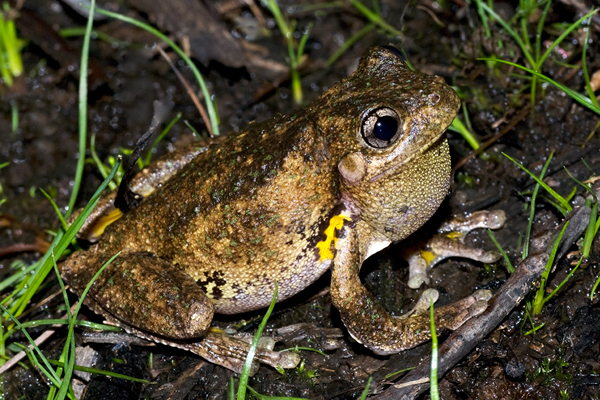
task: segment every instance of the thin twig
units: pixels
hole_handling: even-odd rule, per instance
[[[214,137],[209,117],[204,108],[201,104],[196,94],[191,87],[185,78],[181,74],[168,56],[160,46],[155,47],[163,57],[168,63],[186,90],[191,99],[197,108],[202,118],[208,131],[210,138]]]

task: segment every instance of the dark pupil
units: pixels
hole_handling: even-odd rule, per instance
[[[396,133],[398,128],[398,124],[395,118],[388,116],[378,117],[373,130],[373,134],[377,139],[385,141],[389,141],[393,138]]]

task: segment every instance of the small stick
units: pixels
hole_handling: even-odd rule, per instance
[[[157,46],[159,52],[168,63],[180,81],[182,83],[191,99],[197,108],[203,120],[208,131],[210,138],[214,137],[211,124],[208,115],[199,100],[196,94],[191,87],[185,78],[181,74],[161,47]]]

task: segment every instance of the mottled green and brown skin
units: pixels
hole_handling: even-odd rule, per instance
[[[460,108],[457,95],[441,78],[414,72],[389,48],[372,48],[364,54],[355,73],[330,89],[320,99],[295,114],[252,125],[248,131],[226,137],[218,145],[192,146],[165,157],[134,181],[133,190],[147,195],[140,205],[107,227],[101,241],[88,251],[74,254],[63,265],[61,273],[78,294],[109,256],[122,253],[93,286],[88,301],[95,310],[127,326],[164,338],[183,339],[201,337],[211,322],[212,312],[232,314],[268,306],[277,281],[279,288],[278,300],[286,299],[310,285],[333,264],[332,297],[352,335],[377,352],[397,352],[427,339],[429,320],[417,316],[402,320],[392,318],[369,296],[357,276],[363,260],[376,251],[411,234],[433,214],[446,195],[451,181],[450,157],[444,132]],[[375,148],[365,140],[366,121],[378,108],[397,113],[398,135],[382,147]],[[316,245],[326,239],[325,231],[335,215],[341,215],[337,240],[331,259]],[[445,314],[464,322],[465,303],[460,310],[447,308]]]

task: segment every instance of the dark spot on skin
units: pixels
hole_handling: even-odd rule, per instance
[[[212,297],[214,300],[218,300],[222,298],[223,294],[220,288],[217,286],[218,287],[213,287],[212,292]]]
[[[214,271],[212,272],[205,272],[205,277],[200,279],[196,281],[196,284],[202,288],[202,289],[206,294],[209,283],[214,283],[217,288],[225,285],[226,281],[222,277],[225,275],[220,271]],[[213,293],[215,293],[215,287],[213,287]],[[219,289],[219,291],[222,296],[222,292]]]

